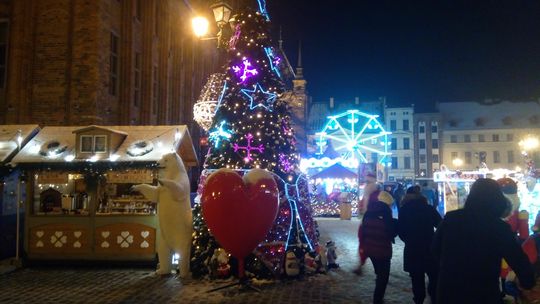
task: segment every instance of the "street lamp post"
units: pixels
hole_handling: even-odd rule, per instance
[[[463,164],[463,160],[459,158],[456,158],[452,160],[452,163],[456,169],[459,169]]]
[[[225,27],[229,22],[231,18],[232,11],[232,7],[225,1],[218,1],[213,4],[209,7],[212,9],[215,21],[219,29],[219,31],[215,37],[204,37],[207,35],[209,28],[209,21],[205,17],[199,16],[192,19],[192,25],[194,32],[194,34],[202,40],[210,40],[217,39],[217,44],[218,48],[222,47],[226,39],[224,39],[224,31]]]
[[[536,178],[537,173],[536,170],[534,160],[531,156],[530,153],[538,148],[540,144],[537,137],[531,135],[527,135],[526,137],[519,141],[519,145],[521,149],[521,154],[523,155],[527,168],[528,175]]]

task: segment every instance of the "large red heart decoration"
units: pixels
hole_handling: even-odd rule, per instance
[[[279,193],[276,182],[270,172],[260,169],[252,169],[242,177],[234,171],[229,169],[220,169],[209,176],[203,189],[201,200],[203,217],[211,232],[219,243],[228,252],[236,258],[242,259],[252,252],[268,233],[272,226],[277,216],[279,201]]]

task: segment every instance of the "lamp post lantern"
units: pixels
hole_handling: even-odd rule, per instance
[[[232,11],[232,7],[225,1],[218,1],[210,6],[214,15],[214,19],[219,29],[219,31],[215,37],[203,37],[208,33],[209,25],[209,21],[204,17],[198,16],[192,19],[192,25],[195,36],[199,37],[202,40],[210,40],[217,39],[217,44],[218,48],[222,47],[225,26],[228,24],[231,18]]]

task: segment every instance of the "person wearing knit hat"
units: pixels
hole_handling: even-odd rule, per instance
[[[411,279],[414,303],[423,303],[426,296],[426,287],[425,278],[427,274],[429,280],[427,289],[433,304],[435,303],[436,295],[438,268],[431,253],[430,248],[434,235],[434,231],[441,221],[442,218],[433,205],[429,204],[427,198],[423,195],[417,192],[411,192],[404,197],[403,204],[400,209],[398,220],[398,225],[399,237],[405,244],[403,255],[403,271],[408,272]]]
[[[392,254],[392,244],[397,233],[397,225],[396,221],[392,216],[391,206],[393,202],[393,198],[390,193],[378,190],[370,194],[369,201],[366,212],[363,217],[358,234],[360,246],[359,251],[362,266],[368,257],[371,260],[376,274],[376,283],[373,298],[373,303],[382,303],[389,277]]]

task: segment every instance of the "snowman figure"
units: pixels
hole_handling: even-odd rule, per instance
[[[292,251],[288,251],[286,255],[285,268],[285,272],[287,276],[292,277],[298,276],[300,273],[300,269],[298,261],[294,252]]]
[[[326,256],[328,264],[328,268],[330,269],[335,268],[339,268],[339,264],[336,263],[337,258],[336,249],[335,243],[331,240],[329,240],[326,244]]]

